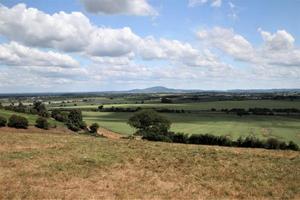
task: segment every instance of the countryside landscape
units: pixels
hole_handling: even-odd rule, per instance
[[[148,0],[68,0],[64,3],[57,1],[4,1],[0,2],[0,199],[300,199],[300,46],[297,40],[300,36],[294,19],[300,2],[293,0],[283,1],[194,0],[170,1]],[[254,25],[249,19],[262,17]],[[264,7],[267,11],[266,16],[259,13]],[[262,41],[258,42],[254,34],[260,35]],[[276,16],[272,21],[268,16]]]

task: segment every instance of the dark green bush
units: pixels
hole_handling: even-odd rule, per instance
[[[20,128],[27,129],[28,127],[28,120],[24,117],[16,115],[12,115],[9,119],[8,125],[9,127]]]
[[[1,116],[0,117],[0,127],[5,127],[7,123],[7,119],[5,117]]]
[[[299,146],[295,143],[292,141],[291,140],[287,146],[287,149],[298,151],[299,151]]]
[[[69,129],[76,132],[82,129],[86,129],[87,125],[86,124],[82,119],[82,114],[81,110],[71,110],[68,115],[67,123],[66,124]]]
[[[267,139],[265,146],[265,148],[270,149],[280,149],[280,141],[276,140],[278,139],[272,138],[268,138],[270,139]]]
[[[47,119],[40,117],[36,120],[36,125],[35,126],[39,128],[47,130],[48,128],[49,130],[50,125],[47,120]]]
[[[189,139],[188,135],[187,135],[183,133],[173,133],[171,137],[172,141],[172,142],[177,143],[188,143],[188,139]]]
[[[98,123],[94,123],[88,128],[90,128],[90,132],[93,133],[97,133],[97,132],[99,128],[99,127]]]

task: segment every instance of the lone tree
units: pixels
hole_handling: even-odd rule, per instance
[[[79,110],[71,110],[69,114],[68,115],[67,124],[68,128],[74,131],[80,131],[78,130],[82,129],[86,128],[86,124],[85,123],[82,119],[82,112]]]
[[[132,127],[136,128],[138,131],[135,133],[138,135],[144,136],[150,133],[155,134],[164,134],[168,133],[169,128],[170,130],[171,123],[168,119],[163,116],[159,115],[156,111],[152,110],[141,110],[136,113],[131,117],[129,119],[128,124]]]
[[[36,124],[35,126],[42,129],[48,130],[50,126],[49,122],[47,121],[48,120],[42,117],[39,117],[38,119],[37,117]]]
[[[37,113],[39,116],[48,118],[50,116],[49,112],[48,112],[46,107],[45,104],[44,104],[40,101],[35,101],[33,104],[33,108]]]

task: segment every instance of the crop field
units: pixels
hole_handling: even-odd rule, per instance
[[[228,148],[213,146],[188,145],[130,140],[112,140],[81,135],[65,134],[38,133],[33,129],[29,132],[19,132],[15,129],[11,132],[7,129],[0,128],[0,199],[176,199],[293,199],[300,199],[300,175],[299,171],[300,159],[299,152],[289,151],[279,151],[256,149]]]
[[[130,103],[120,104],[104,104],[104,108],[109,107],[135,108],[139,107],[144,108],[165,108],[174,109],[197,110],[209,110],[213,108],[220,110],[221,109],[244,108],[244,109],[253,108],[271,108],[269,109],[276,108],[295,108],[300,109],[300,101],[296,101],[266,100],[245,100],[243,101],[214,101],[208,102],[186,103],[169,103],[171,104],[165,103],[149,103],[139,104],[141,103],[134,104]],[[74,106],[74,104],[65,104],[64,108],[75,108],[80,109],[97,108],[102,103],[96,104],[91,104],[87,102],[85,103],[81,103]],[[53,104],[48,106],[51,108],[61,108],[57,104]]]
[[[226,135],[235,139],[241,136],[253,135],[262,138],[274,137],[286,141],[292,140],[299,144],[300,144],[300,119],[298,118],[275,116],[261,116],[253,115],[240,117],[233,114],[227,114],[205,113],[201,114],[181,113],[160,113],[167,117],[173,123],[171,130],[177,132],[181,132],[189,134],[203,134],[208,133],[218,135]],[[133,113],[99,112],[83,112],[84,119],[87,123],[98,122],[102,126],[116,132],[128,135],[134,133],[134,130],[126,123],[128,119]]]

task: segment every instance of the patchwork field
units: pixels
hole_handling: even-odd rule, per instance
[[[245,109],[258,107],[256,108],[295,108],[300,109],[300,101],[266,100],[245,100],[241,101],[212,101],[208,102],[188,103],[169,103],[171,104],[165,103],[149,103],[139,104],[141,103],[134,104],[130,103],[120,104],[106,104],[105,105],[106,101],[101,102],[101,100],[98,104],[82,103],[78,103],[76,107],[74,104],[65,104],[66,106],[62,108],[74,108],[81,109],[97,108],[101,103],[105,104],[104,107],[110,107],[135,108],[139,107],[144,108],[164,108],[175,109],[198,110],[210,110],[211,108],[220,109],[243,108]],[[58,106],[64,104],[53,104],[48,106],[51,108],[61,108]]]
[[[300,163],[300,152],[288,151],[277,151],[257,149],[225,148],[213,146],[187,145],[128,140],[111,140],[80,135],[68,134],[55,134],[39,133],[32,129],[26,133],[10,132],[8,128],[0,128],[0,199],[134,199],[255,199],[300,199],[300,175],[299,169]]]
[[[177,132],[181,132],[189,134],[203,134],[208,133],[218,135],[228,135],[235,139],[242,136],[254,135],[261,138],[274,137],[286,141],[292,140],[299,144],[300,144],[300,119],[291,117],[271,116],[261,116],[253,115],[240,117],[236,115],[207,113],[201,114],[182,113],[178,114],[174,113],[160,113],[168,118],[173,122],[171,130]],[[135,132],[127,123],[128,118],[132,115],[132,113],[100,112],[83,112],[84,120],[88,123],[97,122],[102,126],[116,132],[129,135]]]

